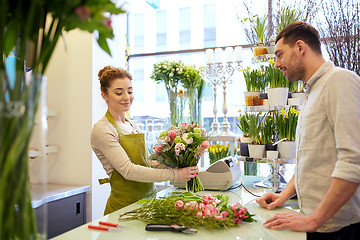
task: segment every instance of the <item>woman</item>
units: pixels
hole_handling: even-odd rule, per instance
[[[109,182],[111,186],[111,192],[107,202],[104,214],[108,214],[112,212],[128,205],[154,192],[154,186],[153,182],[169,181],[187,181],[196,176],[198,172],[198,167],[190,167],[178,169],[169,168],[159,164],[155,161],[150,162],[147,158],[147,152],[144,137],[135,123],[126,118],[126,113],[130,108],[134,98],[132,84],[132,76],[126,71],[122,69],[107,66],[98,72],[101,88],[101,95],[108,105],[108,109],[105,116],[94,125],[91,136],[91,144],[93,150],[102,164],[110,179],[105,179],[99,180],[100,184]]]

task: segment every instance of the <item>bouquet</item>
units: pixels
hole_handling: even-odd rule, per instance
[[[279,112],[281,113],[275,113],[275,122],[278,130],[279,136],[280,139],[287,138],[288,141],[293,141],[295,140],[296,130],[298,120],[299,110],[294,110],[296,109],[292,107],[291,106],[287,112],[284,108]]]
[[[156,160],[165,165],[175,168],[182,168],[192,166],[196,166],[201,156],[203,156],[205,151],[208,148],[209,142],[205,140],[207,139],[206,130],[197,126],[192,123],[183,123],[177,126],[171,126],[168,131],[162,131],[154,148],[155,153],[150,156],[150,160]],[[186,183],[186,190],[189,191],[196,192],[204,190],[203,186],[198,176],[197,176]]]
[[[120,215],[119,220],[121,221],[134,220],[139,220],[150,223],[176,224],[194,228],[202,226],[208,229],[232,227],[237,225],[243,221],[246,222],[256,222],[252,214],[249,213],[247,209],[237,202],[230,206],[228,202],[229,198],[228,196],[217,195],[213,197],[211,194],[207,194],[201,197],[190,192],[176,192],[171,195],[165,197],[146,199],[139,201],[144,204],[139,208]]]
[[[212,164],[221,159],[226,157],[230,156],[231,153],[229,149],[229,144],[226,145],[222,144],[218,144],[214,145],[210,145],[208,149],[209,154],[210,164]]]

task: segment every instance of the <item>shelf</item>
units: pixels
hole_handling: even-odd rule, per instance
[[[255,57],[253,57],[251,61],[253,62],[251,63],[257,63],[262,62],[266,63],[270,60],[273,59],[271,60],[275,60],[276,57],[275,54],[262,54],[264,55],[259,55]]]
[[[47,117],[57,117],[58,115],[58,114],[57,110],[52,109],[48,109],[47,112]]]
[[[54,153],[58,152],[59,148],[58,146],[46,146],[45,149],[45,153],[47,154]],[[36,158],[41,156],[41,152],[37,150],[29,150],[28,153],[28,157],[31,158]]]
[[[245,162],[250,162],[263,163],[280,164],[294,164],[296,163],[296,159],[291,159],[277,158],[273,159],[267,158],[256,158],[241,156],[237,156],[237,160]]]
[[[285,110],[288,110],[290,106],[291,107],[295,108],[296,110],[300,110],[301,106],[297,105],[282,105],[274,106],[263,105],[259,106],[246,106],[244,107],[244,111],[260,112],[277,111],[282,109],[285,108]]]

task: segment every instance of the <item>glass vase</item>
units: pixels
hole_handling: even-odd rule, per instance
[[[175,88],[167,88],[168,100],[169,100],[170,112],[170,124],[175,126],[178,124],[179,120],[178,118],[179,114],[177,98],[177,89]]]
[[[29,173],[29,143],[32,135],[32,131],[35,124],[46,124],[42,119],[35,121],[35,117],[40,97],[42,81],[43,77],[29,73],[8,70],[8,71],[0,71],[0,178],[0,239],[46,239],[46,230],[45,226],[46,215],[38,211],[39,217],[43,219],[43,222],[37,224],[35,212],[32,205],[31,187]],[[42,149],[34,149],[33,153],[44,160],[45,156],[43,135],[40,134]],[[43,186],[45,183],[43,178],[41,178],[39,184]],[[39,171],[36,175],[43,174]],[[7,62],[8,67],[11,62]],[[44,206],[41,211],[45,211]]]
[[[198,116],[197,97],[197,88],[188,88],[186,93],[188,101],[189,111],[189,122],[193,122],[194,123],[198,120]]]

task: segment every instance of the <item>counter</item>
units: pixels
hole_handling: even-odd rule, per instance
[[[42,233],[43,229],[47,229],[47,236],[51,238],[80,226],[86,223],[86,192],[90,191],[90,186],[77,186],[53,184],[31,184],[32,206],[34,208],[37,221],[38,232]]]
[[[194,234],[177,233],[169,232],[151,232],[145,231],[146,223],[139,221],[129,221],[119,223],[127,228],[120,228],[122,232],[92,230],[88,229],[87,224],[98,225],[98,221],[105,221],[114,223],[118,223],[118,221],[119,214],[132,210],[139,207],[137,202],[101,218],[72,230],[56,237],[54,240],[83,239],[92,240],[99,240],[104,239],[108,240],[117,239],[131,239],[164,240],[170,239],[174,240],[195,239],[204,239],[208,240],[215,239],[220,239],[224,240],[228,239],[245,240],[263,239],[270,240],[286,239],[299,240],[306,240],[306,233],[302,232],[296,232],[288,230],[274,230],[263,228],[262,223],[276,213],[281,212],[298,211],[297,200],[289,200],[283,208],[278,208],[273,210],[269,210],[258,207],[255,201],[256,197],[249,193],[243,187],[239,187],[232,190],[224,191],[203,191],[198,194],[203,195],[210,192],[214,196],[218,194],[227,195],[230,197],[229,203],[239,202],[246,206],[251,214],[256,214],[255,218],[258,222],[250,223],[241,223],[238,227],[234,227],[227,230],[224,229],[211,231],[203,228],[198,229],[198,233]],[[261,180],[259,177],[247,176],[243,176],[242,181],[248,190],[257,195],[261,195],[269,190],[262,188],[255,188],[251,186],[253,182]],[[159,196],[163,196],[170,192],[178,189],[171,187],[158,193]]]

